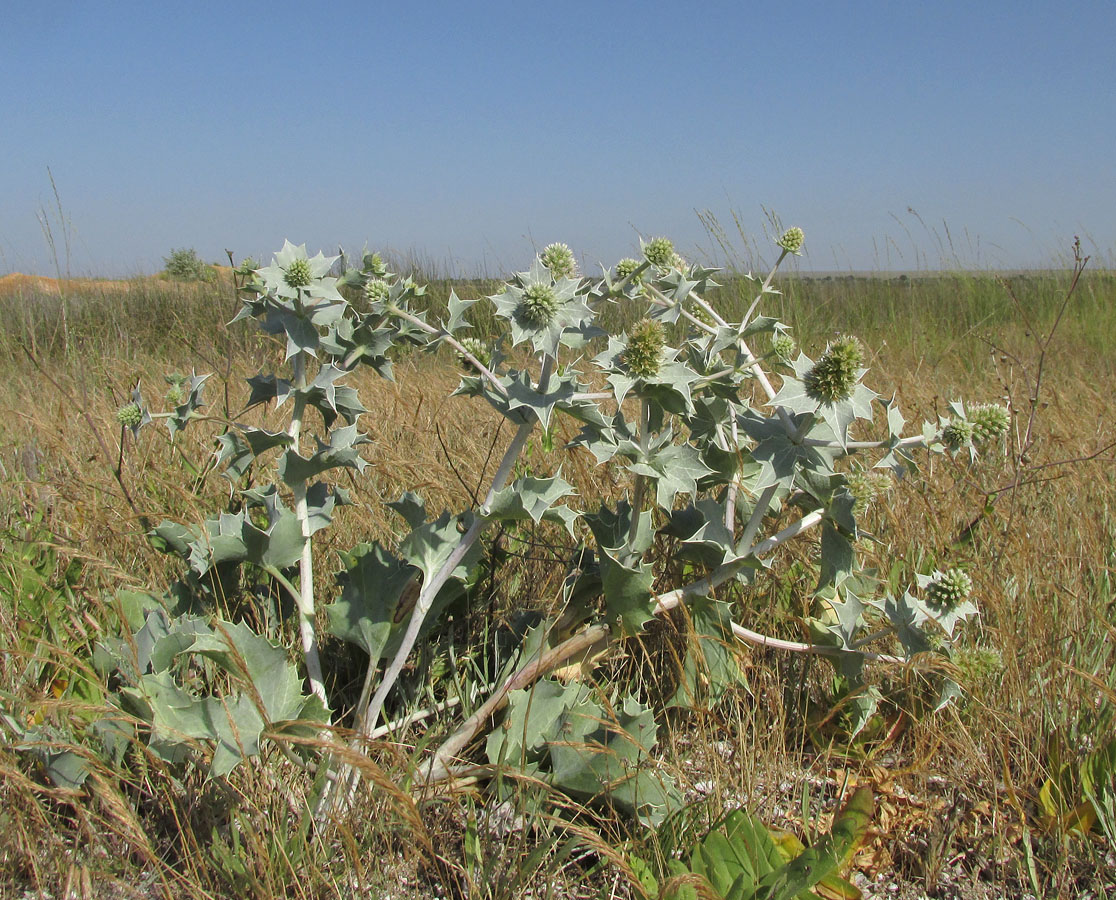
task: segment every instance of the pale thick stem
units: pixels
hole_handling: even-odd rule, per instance
[[[831,449],[850,450],[877,449],[893,446],[892,441],[849,441],[843,445],[837,442],[818,439],[806,438],[801,443],[805,446]],[[927,445],[927,439],[920,434],[899,439],[894,445],[900,447],[922,447]]]
[[[718,313],[716,309],[703,298],[692,290],[689,295],[693,302],[711,316],[718,326],[724,327],[728,327],[728,322]]]
[[[309,521],[306,483],[301,481],[291,485],[295,507],[294,512],[300,524],[304,540],[299,569],[299,591],[297,599],[299,614],[299,631],[312,693],[328,708],[328,704],[322,671],[316,630],[311,529]],[[306,404],[305,392],[307,383],[306,372],[306,353],[300,350],[292,359],[293,383],[296,391],[291,419],[287,432],[292,441],[291,448],[295,453],[299,452],[300,438]]]
[[[724,524],[730,534],[735,534],[735,524],[736,502],[741,482],[740,473],[738,469],[734,474],[731,482],[728,488]],[[731,431],[732,447],[739,448],[739,428],[734,416],[731,423]]]
[[[766,278],[759,293],[754,299],[748,310],[742,320],[744,324],[748,324],[762,299],[769,289],[778,270],[782,262],[789,253],[784,247],[778,258]]]
[[[792,652],[819,655],[836,656],[848,652],[842,648],[789,641],[770,637],[751,630],[732,622],[732,629],[734,636],[743,641],[760,647]],[[892,655],[854,651],[859,653],[866,660],[898,664],[903,664],[907,661],[900,657]]]
[[[640,516],[643,504],[647,481],[646,476],[637,473],[633,482],[632,519],[629,527],[628,540],[628,546],[633,547],[638,535]],[[650,439],[650,400],[641,397],[639,435],[639,442],[641,454],[645,457],[647,453]]]

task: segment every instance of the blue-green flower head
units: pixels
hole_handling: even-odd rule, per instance
[[[935,606],[947,611],[954,609],[969,597],[973,588],[972,578],[963,570],[956,568],[952,568],[947,571],[936,576],[925,588],[928,601]]]
[[[794,226],[785,230],[775,243],[788,252],[796,255],[800,255],[804,244],[804,232],[800,227]]]
[[[665,237],[657,237],[642,245],[643,252],[646,259],[655,267],[665,269],[672,266],[676,257],[674,246],[671,240]]]
[[[336,278],[328,277],[328,273],[338,257],[325,257],[320,251],[315,257],[308,257],[305,244],[296,246],[285,240],[283,249],[276,254],[271,265],[258,270],[257,275],[262,281],[266,293],[285,299],[300,300],[310,306],[320,300],[343,301],[336,289]]]
[[[831,344],[823,355],[805,375],[803,382],[809,396],[822,402],[833,403],[848,399],[852,394],[861,373],[861,367],[864,361],[863,347],[857,338],[850,336],[842,336]]]
[[[846,477],[846,485],[847,489],[854,499],[853,513],[857,516],[862,516],[872,504],[888,491],[891,486],[891,480],[887,474],[857,469],[849,473]]]
[[[622,353],[622,360],[628,371],[635,377],[646,379],[653,378],[659,374],[665,345],[665,335],[662,323],[653,319],[644,319],[635,325]]]
[[[528,327],[534,329],[544,328],[551,323],[560,304],[559,298],[552,286],[538,283],[529,285],[523,290],[516,313],[518,318]]]
[[[370,304],[387,299],[390,293],[390,287],[388,283],[381,278],[372,278],[364,285],[363,292],[365,298]]]
[[[284,280],[287,285],[294,288],[301,288],[308,287],[313,279],[310,265],[308,260],[299,258],[291,261],[284,274]]]
[[[144,417],[142,407],[137,403],[133,402],[120,407],[117,411],[116,416],[118,422],[123,426],[133,428],[137,428],[143,421]]]
[[[569,246],[563,243],[552,243],[545,247],[540,256],[542,263],[551,273],[553,277],[558,278],[564,277],[568,278],[575,277],[577,270],[577,264],[573,253]]]
[[[959,418],[950,422],[942,429],[941,436],[942,441],[950,450],[958,450],[971,445],[974,438],[974,429],[972,423],[964,419]]]
[[[785,332],[776,332],[772,335],[771,344],[772,352],[781,359],[790,359],[796,348],[795,340]]]
[[[633,258],[624,258],[619,261],[615,267],[616,276],[618,280],[622,280],[628,277],[634,273],[640,265],[639,261]]]
[[[472,336],[467,336],[462,338],[460,342],[463,349],[484,366],[488,367],[492,361],[492,353],[488,345],[480,339]],[[462,353],[458,352],[457,356],[460,363],[468,370],[475,370],[474,364]]]

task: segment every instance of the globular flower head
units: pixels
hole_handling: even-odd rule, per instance
[[[863,515],[871,505],[891,487],[891,480],[887,474],[880,472],[872,472],[859,469],[851,472],[846,476],[846,485],[847,489],[854,499],[853,513],[857,516]]]
[[[782,359],[789,359],[796,349],[796,344],[793,338],[788,334],[784,332],[776,332],[772,335],[771,344],[772,352],[778,357]]]
[[[652,378],[659,374],[665,342],[664,328],[658,320],[644,319],[634,327],[622,353],[622,361],[632,375],[641,378]]]
[[[938,575],[926,585],[927,598],[930,603],[947,611],[953,610],[969,597],[973,588],[972,578],[963,570],[956,568],[952,568],[947,571]]]
[[[297,258],[292,261],[287,268],[284,274],[284,280],[289,287],[296,288],[301,288],[309,286],[313,278],[309,262],[304,258]]]
[[[576,274],[577,268],[575,257],[569,246],[563,243],[552,243],[545,247],[540,256],[543,265],[550,270],[553,278],[572,277]]]
[[[524,288],[517,310],[517,314],[524,324],[533,329],[543,328],[551,322],[560,305],[560,301],[555,291],[551,286],[541,283],[533,283]]]
[[[950,422],[942,429],[941,438],[944,444],[951,450],[957,450],[971,445],[974,438],[974,426],[969,420],[959,418]]]
[[[616,275],[618,280],[622,280],[628,277],[634,273],[640,265],[639,261],[633,258],[623,258],[615,266]],[[634,279],[638,282],[642,280],[641,275]]]
[[[850,336],[842,336],[832,343],[823,355],[806,373],[803,380],[808,395],[817,400],[828,403],[833,403],[848,399],[851,395],[855,387],[864,358],[863,347],[857,338]]]
[[[475,337],[463,337],[460,341],[463,348],[485,367],[491,366],[492,354],[487,344]],[[459,352],[458,357],[460,362],[468,369],[473,370],[476,366],[465,356]]]
[[[363,291],[364,297],[370,304],[387,299],[390,292],[390,287],[388,283],[381,278],[373,278],[364,284]]]
[[[1006,433],[1010,424],[1010,414],[1004,406],[997,404],[981,404],[968,407],[968,418],[972,428],[972,440],[976,443],[980,443],[995,439]]]
[[[789,228],[777,239],[776,244],[788,252],[796,255],[800,255],[804,244],[804,232],[800,227],[794,226]]]
[[[643,252],[646,259],[654,266],[658,268],[671,268],[676,255],[672,241],[665,237],[656,237],[643,246]]]
[[[142,408],[137,402],[132,402],[120,407],[117,411],[116,416],[118,422],[122,425],[133,429],[138,427],[142,422],[144,417]]]

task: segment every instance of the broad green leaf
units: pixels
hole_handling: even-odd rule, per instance
[[[546,743],[558,733],[561,717],[570,707],[587,702],[588,690],[575,682],[565,686],[556,681],[544,678],[528,688],[509,693],[508,706],[502,723],[490,732],[486,744],[486,754],[490,764],[520,767],[537,760]]]
[[[726,603],[705,598],[699,598],[689,603],[688,610],[691,629],[682,668],[682,676],[678,687],[667,706],[696,707],[706,697],[714,703],[732,686],[746,685],[746,680],[738,664],[731,629],[731,613]]]
[[[326,609],[331,634],[362,647],[373,661],[393,654],[391,643],[398,645],[401,634],[400,625],[405,622],[406,611],[399,613],[399,603],[404,592],[415,582],[418,575],[415,567],[392,555],[378,544],[360,546],[346,557],[346,569],[337,576],[342,589],[340,597]]]
[[[570,705],[559,721],[557,736],[549,745],[554,784],[572,795],[590,799],[607,798],[608,802],[639,817],[645,824],[657,826],[681,800],[676,788],[663,774],[651,771],[644,764],[656,741],[656,726],[652,712],[630,696],[625,700],[619,716],[614,720],[597,704],[586,697],[576,705]]]
[[[656,502],[662,509],[671,510],[677,493],[687,493],[696,497],[698,480],[713,472],[704,463],[697,449],[687,444],[670,444],[649,458],[648,463],[656,474]]]

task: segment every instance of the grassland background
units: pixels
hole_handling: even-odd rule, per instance
[[[1097,270],[1084,276],[1048,348],[1036,417],[1037,441],[1025,462],[1031,483],[992,496],[1019,476],[1008,455],[967,468],[941,458],[897,487],[873,515],[884,542],[872,551],[881,570],[908,578],[928,561],[971,569],[982,614],[964,642],[998,651],[1001,662],[967,680],[965,701],[939,713],[897,707],[885,736],[851,745],[821,744],[796,707],[825,671],[773,653],[745,651],[752,694],[726,709],[680,721],[663,744],[663,759],[711,808],[741,799],[773,824],[803,830],[802,807],[818,814],[843,772],[874,781],[879,804],[876,833],[857,866],[903,884],[902,891],[955,890],[962,896],[1013,896],[1037,884],[1052,897],[1111,887],[1114,851],[1101,837],[1077,837],[1041,815],[1038,792],[1064,761],[1079,760],[1111,727],[1115,682],[1116,471],[1109,445],[1115,439],[1116,274]],[[175,448],[153,429],[121,453],[114,413],[137,381],[155,399],[168,372],[214,372],[206,394],[213,411],[237,410],[245,397],[244,377],[275,367],[272,349],[248,325],[226,326],[237,306],[228,276],[212,285],[182,285],[151,279],[101,285],[63,284],[61,296],[25,282],[0,294],[0,556],[7,574],[40,571],[45,592],[35,603],[15,594],[0,599],[0,630],[12,643],[0,661],[0,681],[10,703],[38,705],[49,715],[68,715],[65,673],[114,622],[105,592],[123,585],[164,586],[176,571],[143,538],[143,520],[199,520],[224,502],[218,478],[198,487],[191,466],[209,451],[195,432]],[[897,394],[908,420],[934,419],[953,398],[1007,402],[1025,412],[1032,397],[1036,342],[1053,326],[1070,279],[1066,271],[997,276],[964,272],[784,279],[763,312],[788,322],[806,353],[815,354],[837,332],[857,334],[871,351],[868,384],[883,395]],[[15,755],[0,748],[0,861],[12,886],[120,885],[156,872],[153,884],[189,897],[221,894],[234,883],[206,849],[207,832],[173,788],[144,802],[104,783],[77,804],[40,785]],[[448,358],[418,354],[398,361],[396,382],[354,378],[369,413],[360,420],[372,439],[368,475],[352,485],[356,501],[316,550],[319,571],[332,571],[335,551],[392,531],[380,503],[407,488],[420,490],[433,509],[466,505],[500,423],[485,405],[448,397],[458,378]],[[347,824],[340,848],[319,848],[295,863],[263,844],[242,850],[256,869],[240,888],[258,896],[346,896],[354,884],[376,890],[375,854],[399,853],[399,828],[373,816]],[[412,893],[433,894],[442,882],[496,897],[500,889],[445,875],[463,866],[460,829],[472,799],[423,809],[412,833],[439,846],[445,867],[415,866]],[[808,590],[794,582],[793,553],[758,590],[755,626],[782,629]],[[623,879],[594,875],[568,862],[538,865],[523,876],[562,883],[569,896],[631,895]],[[500,604],[532,603],[554,589],[558,565],[535,559],[502,574]],[[531,464],[562,471],[586,497],[617,490],[580,455],[535,447]],[[280,816],[267,785],[279,772],[255,771],[230,789],[261,822]],[[747,284],[730,278],[710,299],[731,315],[751,302]],[[918,694],[912,673],[881,676],[896,697]],[[612,846],[645,839],[612,821],[598,830]],[[523,834],[490,842],[489,859],[526,850]],[[450,285],[434,280],[430,293],[432,315],[444,304]],[[456,284],[462,296],[490,293],[496,283]]]

